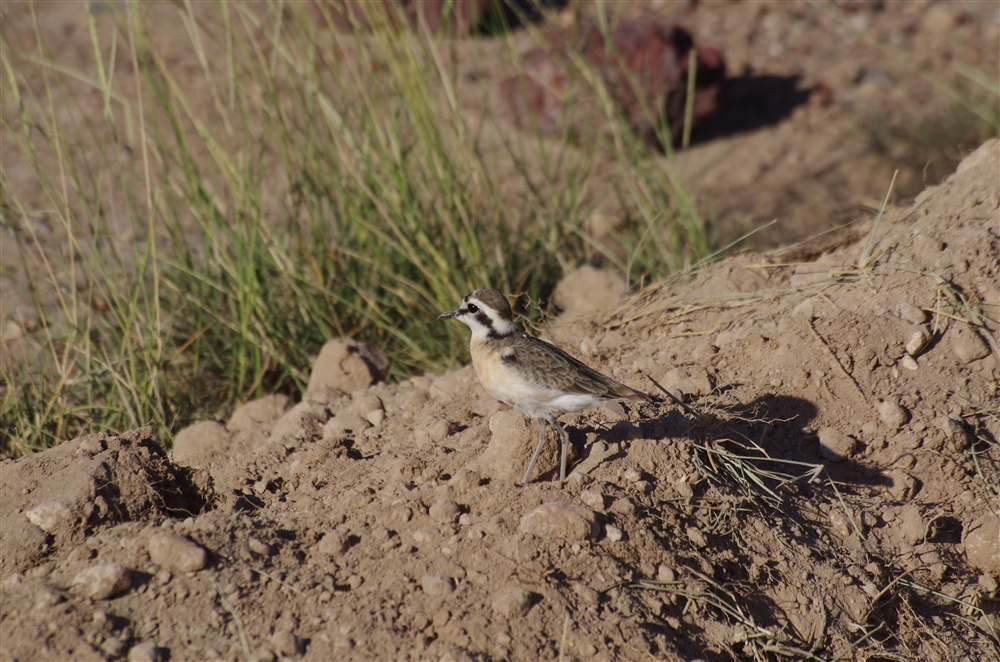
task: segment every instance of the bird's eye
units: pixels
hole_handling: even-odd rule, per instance
[[[467,310],[472,313],[474,314],[479,312],[479,308],[474,304],[470,303],[467,306]]]

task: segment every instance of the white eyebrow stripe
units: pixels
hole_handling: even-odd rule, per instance
[[[479,303],[480,310],[486,314],[490,321],[490,326],[494,333],[503,336],[508,335],[517,329],[511,320],[502,319],[499,312],[486,305]]]

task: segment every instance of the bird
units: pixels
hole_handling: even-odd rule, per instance
[[[471,328],[470,351],[474,368],[483,387],[491,396],[536,420],[538,424],[538,443],[521,483],[528,483],[545,441],[545,422],[554,428],[561,442],[560,465],[560,482],[565,481],[569,436],[555,419],[555,415],[564,412],[576,412],[605,402],[626,400],[652,402],[650,396],[600,373],[556,346],[517,329],[509,302],[503,294],[493,289],[478,289],[464,297],[458,309],[438,315],[438,320],[456,319]]]

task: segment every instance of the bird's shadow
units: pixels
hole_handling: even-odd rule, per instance
[[[890,485],[892,480],[885,470],[893,466],[876,467],[848,458],[829,457],[821,452],[818,435],[811,425],[819,411],[813,402],[797,396],[767,394],[744,403],[720,404],[718,400],[721,394],[738,386],[731,385],[682,407],[666,400],[649,405],[638,405],[637,422],[620,421],[607,425],[565,426],[578,457],[573,466],[592,465],[590,469],[627,456],[632,438],[669,442],[681,441],[691,445],[691,453],[704,453],[708,449],[719,449],[768,463],[768,469],[785,470],[791,475],[803,474],[803,465],[818,466],[829,479],[845,485]],[[586,443],[592,433],[597,437],[593,443]]]

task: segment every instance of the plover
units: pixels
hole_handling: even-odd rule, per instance
[[[466,296],[457,310],[439,315],[438,320],[457,319],[471,328],[470,348],[473,365],[481,383],[490,396],[537,420],[539,430],[538,443],[521,483],[528,482],[545,441],[545,421],[555,429],[561,441],[560,468],[560,481],[565,481],[569,436],[553,417],[558,413],[580,411],[607,401],[633,400],[651,402],[651,397],[600,373],[553,345],[518,330],[513,321],[512,310],[506,297],[496,290],[479,289]]]

